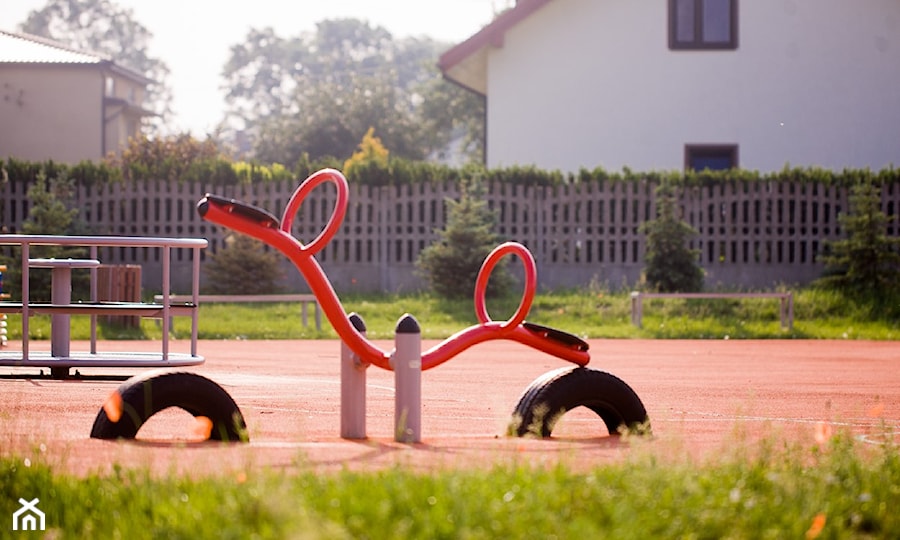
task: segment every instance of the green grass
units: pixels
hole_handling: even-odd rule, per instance
[[[900,531],[900,457],[894,444],[868,445],[841,433],[823,444],[787,443],[775,438],[751,445],[739,440],[722,456],[699,464],[653,444],[638,444],[624,461],[578,471],[563,464],[540,467],[522,464],[417,472],[398,466],[375,472],[342,472],[321,474],[303,465],[302,454],[291,471],[264,469],[239,470],[204,478],[177,475],[155,476],[144,470],[115,468],[114,472],[78,478],[52,470],[35,451],[35,458],[0,458],[0,493],[0,515],[9,517],[18,507],[17,498],[39,498],[53,538],[428,538],[636,538],[888,538]]]
[[[340,472],[324,474],[309,466],[300,452],[293,467],[274,469],[250,467],[205,477],[194,475],[155,475],[137,465],[115,466],[112,472],[73,477],[39,449],[27,454],[0,456],[0,516],[11,516],[18,507],[18,498],[39,498],[53,538],[624,538],[894,538],[900,526],[900,452],[894,443],[869,444],[840,432],[824,443],[787,441],[775,435],[761,442],[744,440],[740,434],[702,462],[691,458],[677,444],[633,438],[632,447],[617,461],[583,470],[563,463],[551,466],[478,464],[471,467],[422,471],[397,466],[374,472]],[[529,319],[589,337],[642,338],[781,338],[900,339],[898,307],[890,302],[858,301],[834,292],[809,289],[795,293],[795,331],[780,330],[776,300],[646,301],[643,330],[631,326],[629,295],[596,290],[560,292],[537,296]],[[426,338],[442,338],[476,321],[469,301],[446,302],[427,295],[347,296],[345,309],[363,314],[372,337],[389,339],[398,318],[405,312],[416,314]],[[334,338],[329,325],[321,332],[300,326],[299,305],[202,305],[201,338]],[[158,339],[161,332],[153,321],[145,321],[134,331],[101,326],[102,339]],[[488,303],[494,318],[505,318],[516,309],[518,298]],[[34,317],[31,330],[36,337],[49,337],[49,319]],[[74,317],[73,337],[88,338],[87,317]],[[175,319],[178,337],[190,335],[186,319]],[[43,536],[7,532],[8,526],[0,527],[0,538]],[[886,427],[883,440],[895,441],[897,436]],[[15,340],[18,320],[9,325]]]
[[[794,291],[795,321],[792,332],[781,328],[778,299],[708,300],[657,299],[644,301],[643,327],[639,329],[631,324],[631,301],[628,293],[593,289],[562,291],[537,295],[527,319],[587,338],[745,339],[855,339],[900,340],[900,299],[858,299],[833,291],[809,288]],[[359,313],[366,322],[369,337],[391,340],[398,319],[405,313],[412,313],[420,323],[424,339],[444,338],[476,322],[471,300],[446,301],[429,294],[402,294],[347,295],[343,299],[345,311]],[[311,308],[308,328],[301,325],[300,306],[288,304],[201,304],[199,331],[201,339],[334,339],[336,335],[327,320],[323,320],[323,331],[315,331]],[[159,339],[161,332],[158,321],[143,320],[138,330],[102,325],[99,330],[100,339]],[[517,296],[488,301],[488,309],[494,319],[503,320],[513,314],[519,303]],[[47,339],[50,334],[50,317],[32,317],[30,333],[33,339]],[[88,317],[72,317],[72,339],[88,339],[90,335]],[[190,320],[184,317],[175,319],[175,335],[182,339],[190,337]],[[10,339],[18,339],[21,332],[18,317],[10,316]]]

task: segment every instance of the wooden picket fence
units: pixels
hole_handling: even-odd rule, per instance
[[[707,285],[733,287],[769,287],[775,284],[807,283],[822,274],[823,267],[817,259],[825,241],[841,238],[838,216],[848,208],[846,188],[811,183],[733,182],[685,189],[680,196],[681,216],[699,232],[691,246],[700,250]],[[541,288],[576,287],[593,283],[617,288],[638,281],[642,269],[646,238],[640,226],[656,216],[655,183],[647,182],[596,182],[552,187],[493,184],[486,186],[485,198],[498,217],[496,230],[503,239],[520,241],[531,249],[537,261]],[[423,284],[414,267],[419,252],[435,240],[446,219],[445,199],[458,199],[456,184],[422,183],[387,187],[351,185],[349,209],[339,235],[317,256],[338,290],[410,290]],[[297,183],[279,182],[224,187],[149,181],[139,185],[121,184],[79,187],[75,196],[80,218],[88,224],[94,234],[166,237],[202,237],[211,243],[204,256],[221,248],[228,231],[200,220],[194,205],[208,191],[254,204],[279,216]],[[305,202],[295,221],[294,234],[308,241],[317,235],[330,215],[335,195],[332,186],[322,186]],[[25,184],[12,180],[0,186],[0,224],[9,232],[18,232],[29,208]],[[157,283],[162,264],[155,251],[139,248],[116,248],[100,254],[103,264],[141,265],[144,283]],[[889,235],[900,235],[900,185],[890,183],[882,191],[882,208],[892,218],[888,230]],[[189,253],[173,253],[173,283],[176,291],[188,277]],[[300,275],[285,262],[287,291],[305,291]]]

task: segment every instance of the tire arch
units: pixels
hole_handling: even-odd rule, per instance
[[[231,441],[247,441],[246,424],[240,409],[228,393],[215,382],[196,373],[154,370],[127,380],[118,387],[99,411],[95,419],[90,437],[100,439],[134,439],[142,426],[151,417],[162,410],[172,407],[183,409],[195,417],[206,417],[211,421],[210,440]]]
[[[566,367],[546,373],[536,379],[527,387],[515,408],[509,430],[510,435],[521,436],[532,435],[549,438],[557,421],[568,411],[583,406],[591,410],[601,418],[610,434],[618,434],[623,428],[638,433],[649,433],[650,427],[645,407],[634,390],[618,377],[603,371],[582,367]]]

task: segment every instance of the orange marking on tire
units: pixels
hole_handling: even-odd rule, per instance
[[[122,415],[122,398],[118,391],[114,391],[109,396],[103,405],[103,409],[110,421],[116,423],[119,421]]]
[[[197,416],[195,419],[194,433],[196,436],[205,440],[209,439],[213,428],[213,424],[212,420],[204,416]]]

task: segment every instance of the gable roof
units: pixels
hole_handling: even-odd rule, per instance
[[[97,54],[78,51],[58,42],[30,34],[16,33],[0,30],[0,64],[43,64],[94,65],[100,68],[106,69],[145,85],[154,81],[136,72],[118,65],[111,60]]]
[[[445,78],[482,95],[487,95],[487,54],[491,47],[502,47],[506,31],[516,25],[552,0],[518,0],[515,7],[504,12],[498,16],[489,24],[465,41],[453,47],[440,56],[438,66]]]

